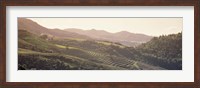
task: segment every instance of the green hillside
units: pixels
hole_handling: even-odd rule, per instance
[[[172,34],[165,36],[155,37],[150,41],[141,45],[140,46],[136,48],[142,55],[144,62],[149,63],[155,65],[156,65],[169,69],[182,69],[182,33],[177,33],[179,34]]]
[[[154,38],[150,41],[135,48],[125,46],[119,43],[99,40],[86,40],[74,38],[53,38],[48,35],[36,35],[25,30],[19,30],[18,43],[18,70],[28,70],[32,69],[43,70],[97,70],[137,70],[141,69],[145,70],[153,70],[176,69],[181,69],[180,67],[182,63],[181,56],[182,56],[181,51],[181,33],[167,36],[162,36],[158,38]],[[165,49],[160,52],[160,48]],[[171,51],[173,53],[167,53]]]

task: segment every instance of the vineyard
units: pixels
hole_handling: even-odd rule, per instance
[[[153,46],[148,46],[144,44],[136,48],[124,46],[118,43],[105,41],[88,40],[66,39],[57,39],[47,40],[40,36],[36,35],[24,30],[19,30],[19,38],[18,61],[18,69],[21,70],[77,70],[131,70],[155,70],[176,69],[180,69],[181,63],[181,59],[169,59],[160,55],[153,54],[148,51],[148,47],[152,47]],[[180,57],[174,56],[173,58],[177,57],[178,58],[182,58]],[[150,42],[146,43],[147,44]],[[172,67],[175,66],[177,67]]]
[[[46,28],[33,21],[29,19],[23,18],[18,18],[18,70],[182,70],[182,33],[163,35],[156,37],[151,36],[143,34],[129,32],[127,31],[122,31],[115,33],[111,33],[104,30],[98,30],[92,29],[92,30],[70,29],[62,29],[64,30],[56,29],[52,29]]]

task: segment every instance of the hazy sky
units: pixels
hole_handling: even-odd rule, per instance
[[[99,30],[103,30],[114,33],[117,32],[124,31],[128,31],[134,33],[141,33],[154,36],[164,35],[169,34],[181,32],[183,28],[183,23],[182,25],[183,19],[181,18],[28,18],[47,28],[51,28],[52,29],[57,28],[62,29],[73,28],[77,28],[85,30],[89,30],[94,29]]]

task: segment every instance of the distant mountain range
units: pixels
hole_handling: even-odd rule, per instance
[[[100,40],[105,40],[114,42],[118,42],[127,46],[132,46],[142,43],[144,43],[151,40],[154,37],[142,34],[131,33],[126,31],[123,31],[115,33],[110,33],[106,31],[102,30],[96,30],[94,29],[90,30],[86,30],[71,28],[68,29],[65,29],[65,31],[77,33],[82,35],[86,35],[92,38],[94,38]]]
[[[131,33],[126,31],[123,31],[115,33],[110,33],[106,31],[102,30],[94,30],[96,29],[89,30],[85,30],[72,28],[70,29],[65,29],[65,31],[78,33],[79,34],[90,36],[90,37],[103,40],[118,41],[123,41],[138,42],[145,42],[149,41],[152,37],[153,36],[150,36],[142,34]]]
[[[124,45],[129,46],[134,46],[144,43],[149,41],[154,37],[143,34],[132,33],[125,31],[123,31],[115,33],[110,33],[106,31],[102,30],[94,30],[96,29],[89,30],[85,30],[73,28],[63,29],[65,30],[55,29],[49,29],[42,26],[31,20],[23,18],[19,18],[18,21],[18,29],[21,30],[26,30],[30,32],[38,35],[43,34],[45,34],[53,36],[59,38],[70,38],[87,39],[92,39],[105,41],[118,42]]]

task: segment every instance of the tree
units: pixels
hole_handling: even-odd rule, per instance
[[[48,35],[42,35],[39,37],[46,40],[48,37]]]
[[[66,44],[65,47],[67,51],[69,49],[69,45]]]

